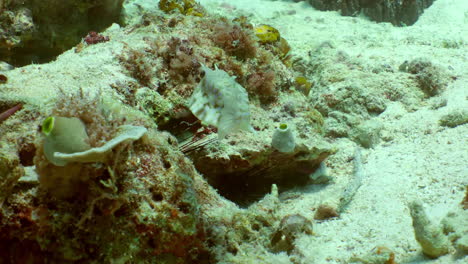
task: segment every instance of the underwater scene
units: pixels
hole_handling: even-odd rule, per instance
[[[411,264],[468,264],[468,0],[29,0],[0,0],[0,264]]]

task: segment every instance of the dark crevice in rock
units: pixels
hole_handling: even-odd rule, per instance
[[[53,60],[60,54],[76,45],[91,31],[102,31],[113,23],[120,23],[123,0],[102,0],[92,1],[88,0],[82,1],[75,0],[71,1],[53,1],[49,0],[41,1],[27,0],[20,3],[15,1],[9,2],[0,7],[0,59],[14,66],[21,66],[33,63],[45,63]]]

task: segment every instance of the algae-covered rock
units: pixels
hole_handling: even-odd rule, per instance
[[[30,9],[24,7],[20,7],[13,10],[2,10],[2,6],[0,6],[0,31],[1,35],[0,40],[0,50],[0,54],[4,53],[9,48],[20,46],[23,41],[26,41],[31,38],[34,31],[34,24],[32,16]]]
[[[225,197],[239,204],[246,205],[261,197],[268,192],[272,184],[276,184],[281,188],[286,189],[296,186],[302,186],[310,182],[310,175],[319,168],[322,161],[335,152],[333,147],[318,135],[313,135],[307,140],[298,138],[294,150],[287,153],[278,152],[271,144],[271,133],[257,131],[257,135],[247,136],[245,132],[222,141],[214,141],[214,134],[202,140],[209,143],[199,143],[202,147],[188,153],[198,171],[205,176],[210,184],[218,190]]]
[[[442,221],[442,225],[444,233],[446,234],[453,245],[459,252],[459,253],[464,255],[468,255],[468,227],[467,223],[468,215],[468,210],[459,207],[453,211],[448,213],[446,217]]]
[[[296,239],[299,235],[304,234],[313,235],[313,226],[311,221],[305,217],[299,214],[294,214],[285,216],[281,221],[279,227],[275,231],[272,237],[271,242],[271,248],[273,252],[282,252],[280,251],[291,253],[294,248],[294,244]]]
[[[427,8],[433,4],[434,0],[402,0],[400,1],[386,0],[314,0],[309,0],[309,3],[315,8],[319,10],[333,10],[340,11],[342,15],[349,16],[356,16],[362,12],[373,21],[380,22],[389,22],[397,26],[413,25],[426,8]]]
[[[70,94],[59,94],[56,104],[50,106],[51,116],[59,116],[67,120],[82,120],[74,123],[86,130],[86,141],[97,156],[105,153],[106,159],[71,160],[64,166],[56,166],[47,159],[44,153],[43,137],[37,136],[34,163],[40,182],[23,181],[16,185],[22,188],[13,188],[18,178],[23,174],[18,155],[15,150],[2,146],[0,153],[1,198],[9,194],[7,203],[1,203],[0,212],[2,219],[0,223],[0,262],[21,263],[23,256],[32,256],[36,260],[46,260],[51,263],[75,263],[79,262],[122,263],[202,263],[207,257],[204,241],[204,231],[201,223],[200,200],[206,204],[219,203],[214,191],[204,182],[188,159],[180,152],[175,139],[168,134],[156,130],[150,121],[134,114],[131,110],[121,112],[123,106],[116,103],[104,105],[102,93],[98,97],[81,91]],[[47,121],[43,129],[52,134]],[[34,171],[30,168],[28,178],[34,177]],[[71,134],[75,131],[63,130]],[[43,116],[36,120],[44,120]]]
[[[16,149],[13,149],[4,142],[0,142],[0,207],[8,196],[16,183],[20,177],[24,175],[24,170],[20,163],[19,157],[16,153]]]
[[[351,258],[350,257],[349,263],[356,264],[392,264],[396,263],[395,260],[395,253],[389,249],[385,247],[381,246],[377,246],[379,247],[375,247],[372,251],[365,255],[361,257],[356,256]]]
[[[158,125],[163,125],[169,121],[171,117],[171,109],[175,108],[172,103],[167,100],[157,92],[147,88],[142,88],[137,90],[135,97],[139,105]]]
[[[279,229],[281,218],[279,214],[280,202],[278,195],[278,189],[276,185],[272,185],[271,192],[265,195],[263,199],[245,209],[230,206],[218,207],[209,210],[210,215],[205,219],[207,228],[210,235],[210,240],[214,242],[213,251],[214,255],[220,260],[216,263],[257,263],[257,259],[261,263],[290,263],[285,252],[273,252],[271,245],[271,239],[275,231]],[[284,232],[290,234],[290,242],[294,242],[295,238],[301,234],[310,233],[312,228],[310,222],[301,218],[297,226],[293,222],[289,223],[295,226],[289,230],[290,225],[285,226]],[[236,254],[239,249],[247,253],[245,254]],[[258,250],[264,251],[261,256],[257,255]]]
[[[439,120],[439,124],[442,126],[449,127],[453,128],[468,123],[468,111],[464,109],[456,109],[458,110],[453,110],[447,114],[443,115]]]
[[[51,61],[54,57],[76,45],[90,31],[101,31],[112,24],[119,22],[121,13],[123,0],[99,0],[95,1],[87,0],[59,1],[53,0],[37,1],[33,0],[19,1],[11,1],[0,1],[0,57],[12,64],[17,65],[29,64],[32,60],[37,63]]]
[[[298,62],[295,66],[307,76],[313,76],[314,88],[310,90],[309,97],[311,105],[324,117],[325,128],[325,135],[333,137],[346,137],[351,136],[352,129],[364,121],[384,112],[387,106],[389,100],[400,100],[409,101],[418,96],[414,94],[405,93],[407,84],[403,82],[395,82],[394,78],[390,78],[391,75],[382,74],[377,77],[377,74],[366,72],[364,62],[349,55],[345,52],[337,49],[330,42],[324,42],[319,45],[311,52],[308,62]],[[392,86],[383,85],[383,83],[393,83]],[[401,94],[405,94],[405,97],[398,96]]]
[[[448,254],[450,245],[449,241],[442,231],[442,228],[430,222],[427,216],[421,203],[414,200],[409,206],[410,211],[412,219],[415,236],[416,239],[421,246],[424,254],[431,258],[437,258],[443,255]]]
[[[450,80],[450,77],[446,70],[441,67],[434,64],[429,60],[425,58],[417,58],[410,61],[406,61],[399,66],[400,71],[407,72],[414,75],[418,81],[419,87],[426,95],[430,96],[434,96],[440,94],[447,86]]]
[[[37,217],[22,220],[25,225],[14,225],[19,217],[10,206],[2,208],[2,214],[5,218],[0,225],[0,240],[5,241],[16,241],[10,245],[1,247],[8,252],[19,248],[29,251],[32,246],[28,246],[29,241],[34,241],[34,259],[46,259],[54,263],[89,262],[98,261],[105,264],[114,261],[144,263],[195,263],[206,257],[203,244],[203,232],[200,222],[200,208],[199,201],[203,196],[198,193],[209,193],[202,184],[194,184],[201,179],[194,169],[178,150],[174,140],[167,134],[151,130],[145,138],[134,143],[130,146],[117,148],[112,155],[112,161],[106,164],[98,163],[89,164],[73,163],[53,171],[77,179],[71,189],[65,181],[55,183],[55,189],[78,190],[71,200],[66,195],[52,196],[44,192],[34,192],[26,196],[17,190],[10,202],[21,212],[33,212]],[[94,251],[88,252],[89,247]]]
[[[365,148],[371,148],[378,144],[380,140],[380,133],[383,127],[382,123],[376,120],[367,120],[353,129],[351,133],[351,137],[362,146]]]

